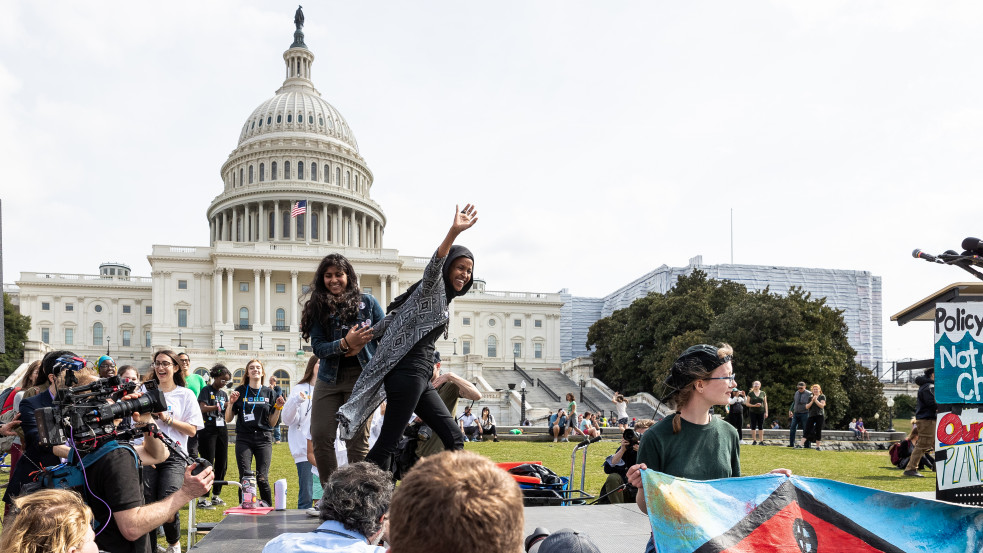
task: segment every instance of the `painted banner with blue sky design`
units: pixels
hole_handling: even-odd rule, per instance
[[[707,481],[696,481],[673,477],[651,470],[644,470],[642,476],[654,539],[658,553],[753,553],[766,552],[789,553],[899,553],[920,552],[943,553],[978,553],[983,550],[983,508],[962,506],[881,491],[824,479],[769,474]]]

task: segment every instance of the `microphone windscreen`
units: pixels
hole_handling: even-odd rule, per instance
[[[983,241],[978,238],[974,237],[966,237],[962,242],[961,247],[965,250],[974,251],[978,254],[983,253]]]

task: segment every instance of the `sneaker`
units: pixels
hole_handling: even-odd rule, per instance
[[[180,542],[177,543],[172,545],[170,545],[165,549],[165,553],[181,553],[181,549]]]
[[[789,445],[785,447],[791,448],[793,448],[796,446],[792,445]]]
[[[214,506],[224,506],[225,502],[218,496],[213,496],[211,500],[211,504]]]
[[[758,442],[756,441],[752,441],[751,445],[758,445]]]
[[[203,498],[199,498],[196,504],[196,508],[199,509],[211,510],[215,508],[212,503],[212,502],[207,499]]]
[[[310,517],[319,517],[320,515],[320,511],[318,507],[311,507],[306,510],[306,515]]]
[[[499,442],[499,440],[496,435],[496,437],[493,438],[493,442]]]
[[[157,553],[166,553],[166,548],[157,544],[155,547],[154,552]]]
[[[564,438],[563,437],[562,442],[567,442],[569,441],[568,438]]]
[[[558,438],[555,437],[554,439],[554,443],[557,443],[558,442]]]
[[[903,474],[904,476],[913,477],[917,477],[922,478],[925,476],[916,470],[905,470]]]

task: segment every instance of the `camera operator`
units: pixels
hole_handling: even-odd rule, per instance
[[[144,443],[133,448],[123,447],[112,448],[85,467],[84,475],[86,483],[79,491],[87,505],[92,509],[97,526],[96,542],[100,549],[108,552],[149,553],[151,546],[148,533],[172,518],[190,500],[203,494],[210,486],[214,478],[210,467],[195,475],[191,475],[194,464],[185,471],[183,484],[178,491],[164,500],[145,506],[139,468],[134,453],[143,464],[161,463],[170,456],[162,443],[151,435],[145,433]],[[60,351],[47,354],[42,362],[42,374],[50,375],[51,386],[47,392],[25,401],[25,404],[36,398],[38,403],[24,420],[25,436],[42,451],[35,413],[38,408],[53,405],[58,388],[66,385],[66,374],[69,373],[82,384],[93,381],[95,376],[86,370],[73,370],[61,368],[59,359],[75,357],[72,352]],[[85,457],[99,452],[100,445],[85,456],[66,445],[58,445],[50,448],[58,465],[58,456],[69,458]],[[39,470],[32,465],[24,474]],[[122,400],[140,396],[133,393]],[[149,420],[149,413],[140,419]]]
[[[614,454],[607,457],[603,465],[603,470],[608,476],[601,489],[599,503],[627,503],[634,502],[637,489],[628,483],[627,474],[628,468],[637,463],[637,452],[641,435],[655,422],[650,419],[640,419],[635,422],[634,429],[630,428],[626,429],[618,449]]]

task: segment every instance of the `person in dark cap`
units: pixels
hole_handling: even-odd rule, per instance
[[[790,423],[790,434],[788,447],[792,448],[796,447],[795,438],[797,428],[801,428],[804,433],[809,414],[808,406],[812,398],[812,393],[806,389],[806,382],[800,381],[797,385],[797,389],[794,395],[792,406],[789,411]]]
[[[430,382],[432,375],[435,342],[442,334],[446,340],[449,321],[449,305],[454,298],[466,294],[473,284],[474,256],[468,249],[454,243],[460,234],[473,226],[478,220],[476,208],[468,203],[462,210],[456,206],[452,225],[424,270],[422,279],[411,286],[388,306],[386,318],[371,328],[372,335],[380,338],[378,352],[362,372],[348,400],[338,411],[339,434],[344,439],[349,439],[381,402],[383,388],[387,402],[386,416],[378,439],[366,456],[366,460],[374,462],[386,471],[390,468],[407,420],[414,411],[433,431],[447,449],[463,450],[463,434]]]
[[[708,480],[741,476],[739,435],[731,425],[710,414],[711,407],[728,404],[731,390],[736,383],[732,360],[734,351],[727,343],[716,346],[703,344],[689,347],[675,360],[664,383],[663,402],[676,408],[676,415],[663,419],[642,436],[637,456],[638,463],[628,470],[628,482],[640,490],[643,486],[640,470],[651,469],[673,476],[696,480]],[[642,512],[647,512],[645,493],[637,493],[635,501]],[[771,472],[791,476],[791,472],[786,469],[776,469]],[[655,543],[651,538],[646,551],[655,551]]]
[[[535,553],[602,553],[599,548],[588,536],[567,528],[558,531],[549,535],[538,544],[538,549]],[[532,548],[529,553],[533,553]]]

